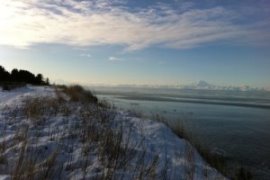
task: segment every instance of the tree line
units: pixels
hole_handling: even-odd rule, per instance
[[[6,71],[4,67],[0,65],[0,85],[4,83],[23,83],[37,85],[49,85],[49,80],[48,78],[44,79],[44,77],[42,74],[38,74],[36,75],[26,70],[22,70],[14,69],[10,72]]]

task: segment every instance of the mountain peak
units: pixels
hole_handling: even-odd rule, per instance
[[[203,87],[201,88],[210,87],[211,86],[208,82],[201,80],[197,83],[197,87]]]

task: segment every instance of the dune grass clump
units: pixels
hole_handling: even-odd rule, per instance
[[[97,103],[98,101],[97,97],[93,95],[91,91],[89,91],[85,90],[82,86],[76,85],[72,85],[74,86],[64,87],[63,88],[63,92],[67,94],[70,98],[71,101],[78,102],[78,101],[86,103]]]
[[[22,112],[25,117],[26,115],[26,118],[31,120],[37,124],[42,122],[51,117],[55,116],[60,113],[65,114],[69,113],[68,112],[68,109],[65,103],[61,102],[59,99],[51,97],[38,97],[36,98],[28,98],[24,100],[24,104],[22,108]]]

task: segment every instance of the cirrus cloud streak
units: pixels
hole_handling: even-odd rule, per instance
[[[153,46],[157,46],[180,49],[196,47],[207,43],[216,42],[242,43],[246,44],[257,45],[263,44],[269,42],[270,38],[267,32],[269,29],[269,23],[260,23],[264,26],[248,23],[236,23],[239,19],[243,18],[236,13],[221,7],[214,7],[206,9],[190,8],[186,11],[181,11],[165,4],[159,4],[135,10],[131,10],[119,1],[96,0],[92,1],[58,0],[54,1],[50,0],[15,0],[1,2],[0,7],[0,45],[6,45],[21,48],[26,48],[36,44],[53,43],[75,46],[114,45],[120,45],[124,46],[129,50],[136,50]]]

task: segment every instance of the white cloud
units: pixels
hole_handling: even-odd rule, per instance
[[[107,59],[112,62],[118,62],[123,60],[117,57],[112,56]]]
[[[0,45],[5,45],[26,48],[32,45],[43,43],[57,43],[80,47],[105,44],[112,45],[122,45],[126,46],[128,50],[135,50],[145,48],[154,45],[179,49],[196,47],[206,43],[221,41],[242,42],[254,44],[260,44],[261,41],[266,42],[266,37],[270,40],[269,36],[263,36],[262,34],[268,34],[266,30],[257,29],[251,25],[249,28],[233,23],[236,16],[233,12],[220,7],[216,7],[202,10],[188,7],[188,11],[178,11],[167,5],[162,4],[144,9],[131,12],[121,4],[119,0],[110,1],[106,0],[80,1],[70,0],[14,0],[10,1],[3,1],[0,5]],[[265,25],[269,28],[269,22]],[[260,39],[255,38],[258,35]]]
[[[85,57],[90,58],[92,57],[92,55],[88,53],[84,53],[80,54],[81,57]]]

